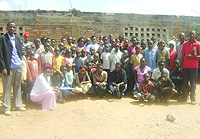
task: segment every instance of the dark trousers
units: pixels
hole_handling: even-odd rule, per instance
[[[195,101],[196,95],[196,91],[195,93],[197,80],[198,74],[198,68],[184,68],[183,71],[183,97],[182,95],[183,99],[185,99],[186,100],[188,95],[189,87],[188,89],[189,85],[188,87],[188,82],[190,82],[190,94],[191,92],[190,97],[191,101]]]

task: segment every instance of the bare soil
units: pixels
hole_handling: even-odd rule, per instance
[[[70,100],[64,104],[58,104],[56,108],[52,111],[44,112],[40,110],[40,107],[35,107],[32,109],[24,112],[14,111],[11,116],[5,116],[3,113],[3,108],[0,104],[0,127],[1,131],[0,138],[3,139],[94,139],[92,138],[101,139],[113,138],[122,139],[134,139],[132,138],[141,139],[195,139],[200,138],[200,94],[199,96],[200,88],[200,84],[197,87],[197,103],[195,106],[191,105],[189,100],[187,103],[180,103],[174,100],[171,100],[169,105],[162,103],[157,104],[155,103],[152,104],[144,103],[144,105],[140,104],[128,96],[122,98],[120,102],[108,102],[112,98],[109,94],[107,98],[97,100],[95,96],[91,96],[91,99]],[[174,117],[176,121],[171,122],[166,119],[167,114]],[[2,100],[2,86],[0,86],[0,97]]]

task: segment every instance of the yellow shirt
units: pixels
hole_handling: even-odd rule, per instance
[[[134,65],[133,70],[135,70],[135,67],[140,66],[140,59],[144,56],[141,54],[133,54],[131,57],[130,63],[133,65]]]
[[[64,58],[63,56],[57,56],[59,57],[54,57],[54,66],[57,71],[60,71],[60,67],[62,66]]]

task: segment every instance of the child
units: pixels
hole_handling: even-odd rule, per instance
[[[50,49],[50,44],[46,42],[47,43],[44,43],[45,52],[40,53],[38,61],[38,71],[40,75],[42,72],[42,70],[45,66],[54,67],[54,54],[49,51]]]
[[[135,48],[138,43],[138,39],[136,37],[132,37],[131,40],[132,45],[131,45],[127,48],[129,51],[130,58],[133,54],[137,53],[136,52]]]
[[[176,53],[176,42],[172,40],[169,42],[170,51],[169,49],[170,54],[170,58],[169,62],[168,69],[170,73],[173,71],[174,67],[174,62],[177,56]]]
[[[87,72],[91,80],[91,81],[93,85],[93,79],[92,66],[92,62],[87,62],[86,64]]]
[[[60,88],[62,92],[62,96],[65,100],[67,97],[67,96],[71,94],[74,95],[74,89],[72,88],[73,80],[73,76],[72,65],[69,63],[67,63],[66,66],[64,65],[61,66],[60,70],[62,73],[64,77],[62,81],[62,83],[60,87]]]
[[[67,46],[66,44],[67,49],[70,49],[75,46],[72,42],[72,38],[73,37],[69,36],[67,38]]]
[[[102,54],[104,50],[103,51],[103,47],[99,47],[98,51],[96,52],[99,53],[99,57],[101,57]]]
[[[94,56],[92,61],[91,61],[92,63],[92,67],[96,69],[97,65],[100,64],[101,64],[101,62],[99,58],[99,53],[94,53]],[[94,70],[93,69],[93,71],[94,71]]]
[[[27,89],[29,90],[27,90],[30,95],[30,92],[32,89],[34,83],[38,76],[38,63],[36,59],[34,58],[35,56],[35,52],[32,50],[29,55],[31,56],[29,57],[31,58],[27,59]]]
[[[128,49],[129,45],[129,40],[127,39],[125,39],[124,44],[123,51]]]
[[[71,49],[67,49],[65,55],[63,62],[63,65],[67,65],[65,64],[70,63],[72,65],[74,60],[75,59],[71,57],[72,51],[71,53]]]
[[[110,63],[109,59],[110,53],[109,51],[110,47],[108,44],[106,44],[104,49],[106,50],[102,53],[100,60],[101,58],[101,61],[103,64],[104,71],[106,71],[109,77],[110,71]]]
[[[165,47],[165,41],[164,40],[160,40],[158,44],[159,50],[158,48],[157,55],[157,65],[160,61],[164,61],[166,65],[164,66],[167,68],[168,68],[170,57],[170,53],[169,52]]]
[[[80,56],[81,56],[81,50],[79,49],[77,50],[76,51],[76,56],[77,54],[76,58],[75,58],[73,63],[75,64],[75,73],[78,73],[79,72],[79,68],[82,64],[83,66],[83,61]]]
[[[96,93],[98,97],[102,97],[105,96],[105,93],[107,89],[106,87],[107,81],[107,72],[105,71],[103,71],[103,66],[102,64],[98,64],[97,66],[97,70],[95,72],[94,70],[93,77],[93,83],[95,87],[94,86],[95,90],[95,94]]]
[[[81,51],[81,57],[83,61],[83,65],[86,65],[87,61],[86,51],[87,50],[83,49]]]
[[[90,76],[89,78],[88,74],[86,70],[86,67],[83,65],[82,64],[79,68],[79,72],[74,75],[73,84],[74,89],[75,87],[75,92],[79,94],[82,93],[84,94],[84,97],[86,97],[88,92],[92,85],[91,83]]]
[[[160,102],[160,99],[162,99],[166,102],[164,103],[169,103],[169,99],[178,91],[175,90],[175,86],[172,81],[172,80],[167,77],[167,72],[163,70],[161,74],[161,77],[159,77],[155,84],[153,92],[154,95],[156,96],[157,102]]]
[[[74,58],[76,57],[76,47],[71,47],[71,53],[72,53],[71,57]]]
[[[130,62],[132,65],[132,72],[133,74],[135,70],[135,66],[136,67],[140,65],[140,60],[143,56],[144,55],[140,54],[141,47],[138,45],[135,46],[136,52],[136,53],[131,56],[131,61]]]
[[[131,75],[131,70],[132,72],[131,68],[132,68],[130,63],[130,59],[128,50],[124,50],[123,53],[123,57],[121,58],[122,68],[123,69],[126,71],[127,79],[128,82],[127,87],[127,92],[130,93],[132,92],[131,88],[132,84],[131,83],[131,78],[133,78],[129,75]]]
[[[183,86],[182,87],[183,83],[183,73],[181,71],[180,65],[180,61],[179,60],[175,60],[174,63],[174,70],[171,72],[170,77],[173,82],[175,86],[176,91],[177,89],[178,95],[179,96],[183,95],[182,94],[182,90]]]
[[[141,48],[142,48],[140,52],[140,54],[143,54],[143,51],[147,49],[147,47],[146,49],[147,44],[145,40],[142,40],[141,43]]]
[[[62,55],[58,55],[60,54],[60,48],[59,47],[55,47],[54,51],[55,53],[54,62],[55,66],[55,70],[58,71],[59,71],[61,66],[62,66],[64,58]]]
[[[94,47],[90,47],[90,52],[87,56],[87,62],[94,60],[93,59],[93,57],[95,52],[95,48]]]
[[[152,94],[153,86],[154,86],[153,83],[148,79],[150,79],[150,75],[147,73],[146,72],[143,76],[144,80],[140,82],[140,84],[138,89],[139,90],[134,92],[134,94],[138,97],[136,98],[140,101],[138,102],[143,102],[146,98],[148,101],[149,102],[153,102],[155,99],[156,98],[154,94]],[[137,92],[137,94],[135,93]]]
[[[122,55],[122,53],[119,49],[120,46],[119,43],[116,43],[115,46],[115,48],[111,53],[109,57],[110,65],[110,72],[114,71],[115,69],[115,64],[118,62],[120,62]]]

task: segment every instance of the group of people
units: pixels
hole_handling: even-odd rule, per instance
[[[106,97],[106,93],[110,93],[117,99],[121,99],[126,94],[130,94],[141,102],[147,100],[151,102],[155,101],[158,102],[162,101],[168,104],[171,97],[176,96],[181,101],[186,102],[190,93],[191,104],[195,105],[195,94],[198,71],[198,62],[200,51],[200,44],[195,38],[195,31],[189,31],[189,40],[185,42],[185,33],[179,35],[180,42],[176,45],[176,41],[170,40],[167,48],[165,41],[161,39],[158,42],[154,36],[149,40],[139,40],[135,37],[131,38],[130,42],[121,35],[116,40],[111,33],[109,37],[105,36],[92,36],[86,39],[82,37],[78,38],[77,44],[72,36],[63,37],[59,43],[55,40],[47,37],[40,38],[34,38],[34,42],[30,42],[30,34],[26,32],[22,41],[19,36],[14,33],[16,26],[15,22],[9,22],[7,25],[8,32],[0,37],[0,70],[2,74],[3,92],[3,104],[6,116],[11,114],[11,90],[13,86],[15,110],[25,111],[22,102],[22,98],[26,102],[32,102],[42,104],[42,110],[45,111],[51,110],[55,107],[57,102],[63,103],[67,100],[68,96],[88,98],[87,93],[96,93],[98,99]]]

